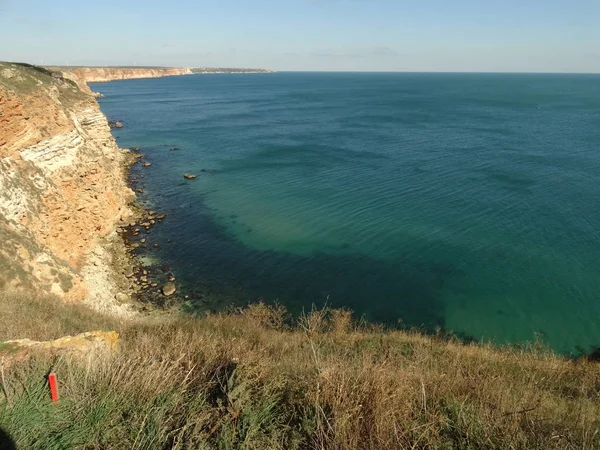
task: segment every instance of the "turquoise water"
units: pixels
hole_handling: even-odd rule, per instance
[[[565,354],[587,351],[600,344],[600,75],[571,75],[278,73],[271,75],[207,75],[113,82],[91,86],[107,96],[99,102],[109,118],[125,122],[125,128],[114,131],[122,147],[139,146],[153,166],[135,168],[132,174],[144,191],[140,199],[169,217],[151,232],[147,241],[161,245],[152,253],[173,268],[198,309],[210,309],[257,300],[278,301],[296,312],[314,303],[348,307],[371,320],[432,329],[440,327],[468,338],[514,344],[539,338]],[[182,175],[190,171],[199,177],[185,182]]]

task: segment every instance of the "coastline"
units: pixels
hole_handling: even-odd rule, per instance
[[[131,167],[144,156],[118,146],[110,131],[109,118],[101,111],[97,98],[87,84],[90,80],[103,82],[135,78],[190,75],[194,70],[187,68],[88,68],[82,71],[56,71],[23,63],[0,63],[0,110],[5,125],[0,130],[0,237],[5,244],[0,250],[0,286],[54,295],[68,302],[83,303],[97,310],[121,317],[131,317],[137,309],[148,310],[155,304],[162,306],[170,304],[177,295],[163,293],[163,286],[176,280],[171,270],[158,266],[144,267],[144,261],[136,256],[146,246],[143,236],[151,227],[160,222],[160,213],[145,211],[135,204],[136,198],[129,175]],[[140,302],[131,301],[136,297],[141,298]],[[243,73],[250,69],[236,69]]]
[[[125,244],[118,234],[119,226],[133,220],[135,193],[127,186],[126,173],[131,160],[129,150],[120,149],[110,132],[107,119],[89,90],[84,90],[71,78],[30,65],[0,63],[0,107],[7,123],[0,132],[0,234],[4,244],[0,250],[0,285],[8,288],[53,295],[67,302],[85,304],[96,310],[125,318],[134,315],[134,307],[121,295],[131,290],[131,280],[126,276],[130,263]]]
[[[349,310],[324,307],[293,316],[282,306],[253,303],[245,308],[201,316],[181,313],[135,314],[150,309],[117,295],[142,289],[140,277],[148,275],[135,253],[146,233],[167,216],[138,207],[129,170],[143,159],[138,149],[120,149],[110,131],[108,119],[94,98],[67,79],[43,71],[0,63],[0,241],[0,425],[0,444],[13,441],[17,448],[172,448],[334,448],[355,449],[365,442],[368,448],[598,448],[600,441],[599,365],[592,361],[599,355],[572,361],[535,343],[498,348],[492,344],[466,343],[451,336],[425,334],[418,330],[395,330],[354,320]],[[22,287],[19,294],[1,288]]]
[[[75,81],[81,84],[82,90],[89,91],[88,83],[103,83],[120,80],[159,78],[173,76],[198,75],[201,74],[268,74],[276,72],[265,69],[244,69],[222,68],[168,67],[92,67],[46,66],[47,69],[55,72],[59,72],[67,76],[72,76]]]

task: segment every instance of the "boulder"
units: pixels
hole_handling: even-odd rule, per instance
[[[18,361],[22,361],[36,354],[65,355],[77,357],[96,357],[102,354],[107,354],[117,350],[119,336],[117,332],[113,331],[108,332],[100,331],[92,331],[73,336],[67,336],[51,341],[34,341],[27,339],[13,340],[4,342],[0,347],[0,355],[5,362]]]
[[[130,296],[127,294],[119,292],[119,293],[116,294],[115,299],[120,303],[126,303],[130,301]]]
[[[141,165],[144,167],[150,167],[151,165],[151,163],[149,162],[145,162]]]
[[[108,120],[108,124],[111,129],[116,129],[124,127],[122,123],[118,121],[114,121],[110,120],[109,122]]]
[[[185,174],[182,176],[186,179],[191,179],[189,180],[197,178],[197,176],[193,174]]]
[[[168,297],[169,296],[173,295],[176,291],[176,287],[174,283],[170,282],[169,282],[164,285],[163,284],[162,290],[163,294]]]

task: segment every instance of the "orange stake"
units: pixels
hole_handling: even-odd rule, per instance
[[[55,374],[51,373],[48,377],[48,381],[51,395],[51,398],[54,403],[57,403],[59,399],[58,389],[57,384],[57,379]]]

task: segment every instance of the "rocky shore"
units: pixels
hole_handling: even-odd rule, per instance
[[[94,95],[83,80],[73,73],[57,72],[22,64],[0,63],[0,241],[0,286],[56,295],[66,301],[87,304],[96,310],[123,317],[158,306],[166,307],[176,297],[177,289],[175,275],[167,266],[145,266],[137,256],[148,247],[146,239],[152,228],[162,222],[167,216],[155,211],[139,209],[135,204],[136,195],[129,185],[129,170],[134,163],[145,164],[140,148],[120,149],[109,130],[124,126],[120,122],[107,119],[101,111]]]

